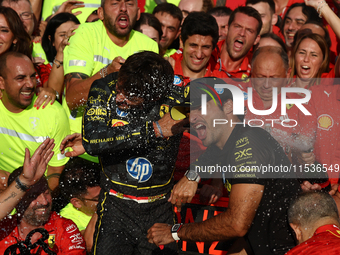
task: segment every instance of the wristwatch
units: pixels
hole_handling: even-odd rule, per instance
[[[178,237],[178,233],[181,228],[183,224],[184,223],[179,223],[181,224],[176,224],[172,226],[171,231],[173,239],[177,241],[181,239]]]
[[[189,181],[197,181],[195,182],[199,183],[201,179],[197,172],[193,170],[187,170],[185,174],[185,175]]]

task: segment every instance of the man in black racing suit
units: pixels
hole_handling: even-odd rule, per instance
[[[98,155],[102,166],[101,181],[102,189],[98,206],[98,217],[94,237],[93,248],[94,254],[154,254],[158,251],[169,255],[176,251],[176,245],[167,245],[162,251],[153,244],[148,243],[146,236],[147,230],[156,222],[174,224],[174,216],[171,203],[167,201],[173,185],[173,171],[181,135],[185,129],[183,125],[187,122],[171,120],[169,110],[171,106],[180,103],[181,93],[180,88],[173,88],[173,72],[169,63],[158,55],[151,52],[142,52],[135,54],[128,58],[118,73],[114,73],[93,83],[89,93],[87,104],[83,119],[83,145],[87,153],[91,155]]]

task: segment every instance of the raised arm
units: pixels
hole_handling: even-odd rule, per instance
[[[70,73],[65,75],[66,93],[66,100],[69,108],[72,110],[81,106],[85,104],[88,98],[88,96],[91,86],[95,80],[102,78],[102,74],[108,74],[112,73],[117,72],[125,61],[122,57],[116,57],[112,62],[112,63],[107,66],[105,72],[101,70],[97,72],[97,73],[90,77],[82,72]]]
[[[340,21],[339,17],[335,14],[325,1],[315,0],[305,0],[306,5],[314,7],[316,11],[317,9],[317,12],[319,7],[319,14],[321,13],[321,15],[327,22],[333,30],[339,40],[340,38]]]
[[[23,173],[14,181],[11,184],[4,192],[0,193],[0,208],[1,206],[0,215],[0,219],[2,219],[10,213],[20,200],[25,194],[27,190],[22,188],[22,186],[19,186],[20,184],[28,188],[33,185],[41,178],[45,171],[47,165],[53,155],[54,139],[46,139],[38,148],[31,157],[28,149],[26,147],[25,154],[25,158],[23,168]]]

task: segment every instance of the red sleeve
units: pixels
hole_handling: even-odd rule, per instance
[[[60,228],[57,229],[59,229],[63,232],[60,241],[60,246],[61,248],[58,254],[59,254],[86,255],[85,242],[84,238],[83,237],[79,231],[77,227],[73,222],[73,221],[63,218],[62,217],[62,222]]]
[[[52,66],[49,64],[46,65],[44,64],[38,66],[41,80],[42,85],[43,84],[48,81],[49,76],[52,69]]]

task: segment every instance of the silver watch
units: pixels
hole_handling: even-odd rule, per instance
[[[181,239],[178,237],[178,232],[182,226],[183,224],[184,223],[180,223],[178,224],[174,224],[171,229],[171,231],[173,239],[177,241]]]
[[[193,170],[187,170],[185,174],[185,175],[189,181],[197,181],[195,182],[199,183],[201,179],[197,172]]]

